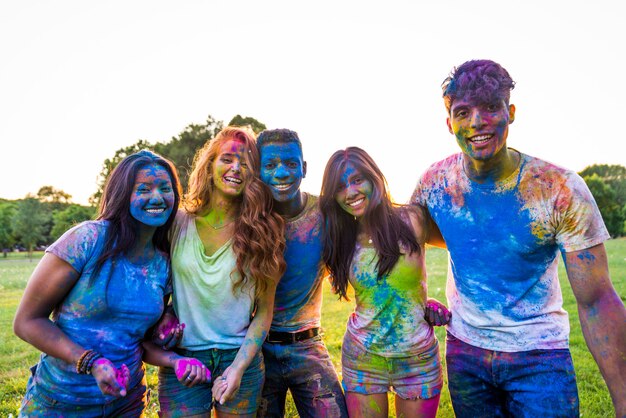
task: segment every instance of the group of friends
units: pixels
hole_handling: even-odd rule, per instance
[[[300,191],[307,169],[297,132],[285,129],[265,130],[256,137],[248,128],[227,127],[196,153],[186,195],[182,193],[176,170],[169,160],[145,150],[127,157],[110,173],[96,219],[73,227],[48,248],[29,281],[15,317],[14,333],[43,352],[29,379],[20,412],[21,417],[142,417],[149,399],[143,361],[159,366],[158,398],[162,417],[283,417],[288,390],[301,417],[387,417],[389,391],[394,392],[397,417],[435,417],[443,384],[442,365],[433,326],[447,325],[446,356],[448,382],[454,413],[459,417],[576,417],[579,407],[575,373],[568,346],[569,326],[557,275],[558,254],[562,256],[577,303],[583,334],[609,389],[617,416],[626,416],[626,310],[610,281],[604,242],[610,238],[594,200],[582,179],[575,173],[506,146],[508,130],[515,117],[515,106],[509,103],[514,82],[503,67],[490,60],[473,60],[456,67],[442,85],[448,127],[462,151],[430,166],[420,179],[408,205],[393,204],[382,172],[367,152],[354,146],[333,153],[325,168],[320,197]],[[355,308],[348,320],[342,347],[340,382],[321,335],[322,281],[328,275],[335,294],[348,300],[349,286],[354,290]],[[450,260],[446,292],[449,309],[427,296],[425,244],[447,248]]]

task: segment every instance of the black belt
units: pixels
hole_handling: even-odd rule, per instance
[[[291,344],[297,342],[302,341],[318,336],[320,332],[320,328],[313,328],[302,331],[293,333],[285,332],[280,332],[270,331],[266,340],[267,342],[275,344]]]

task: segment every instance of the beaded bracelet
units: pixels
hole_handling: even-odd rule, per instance
[[[101,358],[104,357],[100,354],[98,353],[94,353],[96,354],[90,359],[85,368],[85,374],[91,374],[92,368],[94,365],[96,360]]]
[[[96,353],[98,352],[92,351],[84,360],[82,364],[81,365],[81,369],[80,373],[83,374],[89,374],[88,369],[89,365],[92,363],[94,358],[100,354]]]
[[[77,373],[81,374],[82,365],[86,357],[90,355],[94,351],[91,349],[87,349],[89,350],[85,350],[77,361],[75,366],[76,370]]]
[[[91,349],[85,351],[77,363],[76,370],[78,374],[90,374],[93,365],[95,361],[99,358],[103,357],[101,354]]]

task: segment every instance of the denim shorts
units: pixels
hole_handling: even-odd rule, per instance
[[[434,338],[432,344],[419,354],[412,353],[404,357],[387,357],[369,352],[360,344],[352,339],[348,340],[346,334],[342,348],[342,368],[343,386],[346,392],[354,392],[367,395],[385,393],[391,390],[397,394],[400,398],[409,400],[422,399],[430,399],[440,394],[443,383],[438,341]]]
[[[82,418],[121,417],[142,417],[148,402],[148,393],[145,379],[139,384],[128,391],[126,396],[118,398],[106,404],[82,405],[77,405],[56,400],[38,390],[37,386],[34,382],[34,378],[31,376],[28,382],[26,392],[21,405],[19,417]]]
[[[449,386],[453,408],[458,418],[515,416],[520,417],[579,417],[578,396],[574,369],[569,349],[542,349],[518,352],[503,352],[484,349],[467,344],[448,333],[446,355]]]
[[[182,417],[209,413],[213,407],[220,412],[238,415],[256,413],[260,401],[265,371],[262,353],[259,351],[243,374],[240,387],[233,398],[222,405],[212,400],[212,381],[191,387],[186,387],[178,381],[173,368],[160,367],[159,372],[159,383],[158,390],[160,407],[159,416],[166,417]],[[197,351],[177,349],[177,353],[186,357],[192,357],[197,359],[207,366],[213,379],[223,374],[224,370],[231,365],[235,358],[239,349],[212,349]]]
[[[337,418],[348,417],[344,397],[340,383],[327,349],[320,335],[308,339],[290,344],[279,344],[264,342],[263,349],[266,371],[266,377],[263,389],[263,400],[257,416],[261,418],[282,418],[285,414],[285,403],[287,391],[291,392],[298,414],[302,418],[313,418],[327,416]]]

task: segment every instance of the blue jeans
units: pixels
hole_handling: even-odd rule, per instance
[[[545,349],[520,352],[497,352],[476,347],[459,340],[448,332],[446,355],[449,389],[456,418],[496,417],[579,417],[578,395],[574,370],[569,349]]]
[[[24,418],[44,417],[49,418],[92,418],[115,417],[142,417],[149,397],[145,380],[128,391],[126,396],[118,398],[106,404],[82,405],[77,405],[55,400],[38,390],[33,376],[31,376],[28,381],[26,393],[24,397],[21,405],[19,417]]]
[[[186,387],[179,382],[172,367],[159,367],[159,397],[160,407],[159,416],[176,418],[200,414],[210,414],[212,408],[224,413],[239,415],[250,414],[256,412],[259,404],[264,376],[264,366],[261,352],[257,353],[248,367],[243,374],[240,387],[232,399],[222,405],[214,401],[212,395],[213,380],[222,374],[227,367],[231,365],[240,349],[214,349],[191,351],[183,349],[175,349],[177,353],[186,357],[193,357],[204,363],[211,373],[211,382],[190,387]]]
[[[300,417],[304,418],[325,417],[348,417],[344,396],[333,365],[327,350],[319,335],[306,340],[289,344],[277,344],[264,342],[263,349],[266,371],[266,377],[263,392],[263,400],[259,409],[258,417],[283,417],[285,413],[285,402],[287,390],[290,390]]]

